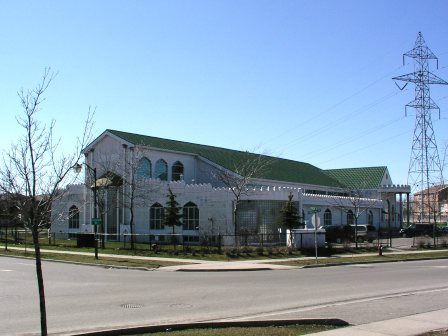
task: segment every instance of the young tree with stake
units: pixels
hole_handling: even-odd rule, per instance
[[[16,117],[18,124],[23,131],[23,135],[12,144],[10,150],[4,153],[3,164],[0,168],[0,190],[9,195],[21,195],[17,204],[17,210],[23,224],[32,234],[35,256],[36,273],[39,296],[41,335],[47,336],[46,306],[39,237],[41,230],[48,228],[50,224],[51,210],[52,203],[62,195],[63,186],[72,171],[72,167],[81,158],[81,150],[91,139],[91,131],[93,114],[89,112],[82,136],[72,154],[56,157],[58,142],[54,140],[54,134],[55,120],[48,126],[42,125],[37,116],[44,100],[44,95],[55,75],[50,69],[46,69],[39,84],[32,90],[18,92],[22,109],[22,113]]]

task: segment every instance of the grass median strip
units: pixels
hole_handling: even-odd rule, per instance
[[[289,260],[278,260],[275,258],[260,258],[260,256],[245,256],[240,258],[228,259],[226,261],[230,262],[234,261],[262,259],[266,261],[269,260],[269,264],[273,264],[302,267],[305,266],[322,266],[335,264],[385,262],[413,260],[433,258],[448,258],[448,250],[424,250],[406,253],[396,253],[384,252],[382,256],[376,255],[367,255],[364,253],[372,251],[364,251],[354,250],[354,251],[343,253],[343,255],[332,255],[316,258],[291,256]],[[138,259],[138,255],[123,254],[118,250],[114,251],[121,257],[109,257],[103,254],[97,261],[90,250],[89,255],[68,254],[70,251],[65,249],[61,251],[53,252],[42,252],[42,258],[46,259],[89,264],[108,265],[118,267],[138,267],[152,269],[167,266],[172,266],[186,264],[178,261],[170,261],[170,258],[179,258],[179,255],[164,255],[165,260]],[[1,254],[8,256],[19,256],[34,257],[34,252],[30,247],[26,253],[22,250],[15,250],[11,248],[6,251],[0,251]],[[83,249],[78,249],[77,252],[87,252]],[[215,261],[223,261],[222,258],[216,258]],[[212,256],[208,256],[208,260],[213,260]],[[152,257],[147,255],[145,256],[141,255],[141,257]],[[64,250],[68,253],[63,253]],[[189,256],[195,258],[196,256]]]
[[[105,257],[101,256],[99,259],[95,259],[93,255],[91,256],[56,253],[47,253],[42,253],[42,258],[50,260],[61,261],[86,264],[105,265],[117,267],[138,267],[152,269],[167,266],[179,265],[179,262],[164,261],[156,260],[148,260],[123,258]],[[34,251],[26,251],[28,252],[17,250],[9,250],[5,251],[0,251],[1,255],[6,256],[14,256],[34,258]]]
[[[383,256],[373,256],[359,255],[353,254],[352,256],[347,255],[343,257],[338,256],[318,258],[317,260],[313,258],[311,259],[294,259],[286,261],[274,261],[271,263],[281,265],[294,266],[325,265],[351,263],[364,263],[375,262],[400,261],[424,259],[433,258],[435,259],[440,258],[448,258],[448,251],[430,251],[432,252],[420,253],[392,254],[383,254]]]
[[[295,325],[279,326],[257,327],[236,327],[218,328],[212,329],[208,328],[204,329],[190,329],[174,331],[167,330],[171,336],[296,336],[319,332],[337,328],[340,326],[324,325],[316,325],[312,324],[310,325]],[[167,335],[167,332],[157,332],[153,333],[137,334],[133,336],[156,336]]]

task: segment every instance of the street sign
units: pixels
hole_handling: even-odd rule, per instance
[[[313,216],[311,220],[314,228],[319,228],[320,226],[320,217],[318,216]]]
[[[308,214],[313,214],[321,212],[321,208],[319,208],[313,207],[312,209],[311,207],[309,211],[308,209]]]
[[[100,218],[92,218],[92,225],[101,225],[102,223],[102,219]]]

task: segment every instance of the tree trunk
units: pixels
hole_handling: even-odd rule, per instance
[[[135,251],[134,250],[135,248],[134,239],[134,232],[133,228],[134,220],[134,212],[132,208],[131,209],[131,213],[130,226],[131,242],[131,250]]]
[[[8,249],[8,226],[6,226],[5,229],[5,251],[9,250]]]
[[[239,245],[238,229],[237,224],[237,201],[235,201],[233,209],[233,215],[234,233],[234,241],[235,247],[238,247]]]
[[[46,309],[45,296],[43,276],[41,260],[40,244],[38,238],[38,230],[33,228],[32,233],[35,252],[36,273],[38,286],[39,297],[41,328],[41,336],[47,336],[47,324]]]
[[[175,225],[173,225],[172,228],[172,236],[173,250],[176,251],[176,244],[175,229]]]

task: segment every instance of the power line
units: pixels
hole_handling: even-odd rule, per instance
[[[343,115],[338,118],[327,123],[305,134],[302,134],[300,137],[296,138],[282,146],[284,148],[290,148],[296,145],[301,142],[311,141],[317,136],[322,134],[326,130],[334,128],[336,123],[337,124],[341,123],[349,119],[353,116],[357,116],[360,112],[364,113],[373,108],[386,101],[399,93],[398,89],[390,92],[384,96],[366,105],[356,109],[349,113]]]
[[[323,154],[341,146],[346,145],[353,142],[359,142],[359,140],[371,134],[379,131],[387,127],[391,126],[400,121],[405,117],[401,117],[390,120],[384,122],[379,125],[376,125],[366,130],[362,130],[362,133],[353,135],[349,138],[343,139],[329,146],[321,148],[312,151],[303,155],[304,160]]]
[[[405,131],[387,138],[383,139],[382,140],[366,146],[361,147],[355,150],[353,150],[344,154],[338,154],[338,156],[328,160],[320,162],[319,165],[325,164],[326,163],[331,162],[344,157],[351,156],[356,153],[373,147],[387,142],[393,139],[399,138],[400,137],[408,133],[409,133],[409,131]]]
[[[390,77],[390,75],[394,73],[404,67],[404,65],[400,65],[402,66],[397,67],[383,76],[371,82],[366,85],[361,89],[351,94],[335,104],[324,110],[313,115],[312,117],[300,122],[300,125],[295,126],[288,129],[273,137],[266,140],[265,143],[269,143],[278,139],[304,126],[314,121],[315,119],[328,113],[365,91],[374,85],[383,80]]]

